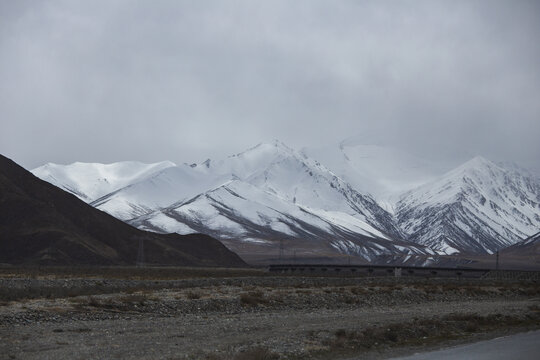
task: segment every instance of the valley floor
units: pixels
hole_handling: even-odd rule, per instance
[[[152,280],[44,277],[35,279],[4,277],[0,282],[0,359],[166,359],[344,359],[359,355],[363,358],[382,358],[410,353],[421,349],[508,333],[540,328],[540,287],[537,283],[462,282],[432,279],[426,280],[340,278],[249,276],[171,280]]]

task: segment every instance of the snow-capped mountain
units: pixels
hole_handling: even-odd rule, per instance
[[[423,246],[416,246],[391,239],[385,234],[362,219],[343,212],[314,209],[286,200],[275,194],[268,192],[241,180],[233,180],[225,184],[195,197],[183,203],[171,206],[129,221],[133,225],[145,230],[187,233],[192,232],[202,232],[219,237],[230,248],[242,254],[248,247],[250,252],[257,252],[254,248],[259,247],[258,252],[269,251],[275,255],[277,247],[282,240],[286,240],[299,253],[322,254],[336,252],[359,255],[371,261],[377,256],[384,254],[427,254]]]
[[[477,157],[438,178],[404,194],[397,203],[396,214],[399,224],[408,235],[409,240],[428,246],[442,253],[450,254],[459,252],[482,253],[490,253],[511,245],[537,232],[540,227],[540,182],[536,179],[513,169],[505,169],[481,157]]]
[[[310,239],[312,248],[321,247],[330,250],[362,254],[367,258],[377,254],[413,253],[425,253],[421,246],[413,246],[413,250],[404,249],[409,245],[401,243],[402,233],[395,224],[391,215],[379,207],[370,196],[361,194],[322,165],[277,141],[267,144],[260,144],[246,151],[216,162],[208,160],[201,164],[166,168],[138,182],[95,200],[90,204],[138,227],[154,231],[187,233],[196,231],[210,234],[227,241],[231,248],[237,249],[236,241],[269,244],[284,239]]]
[[[231,176],[210,173],[204,166],[191,166],[183,164],[178,166],[166,168],[140,180],[97,199],[90,204],[116,217],[126,221],[157,210],[168,207],[175,203],[181,203],[199,194],[222,184],[230,180]]]
[[[142,229],[183,234],[201,232],[219,238],[230,248],[242,254],[275,252],[280,243],[287,242],[287,247],[309,254],[339,253],[360,255],[369,260],[382,255],[419,255],[469,253],[490,253],[515,243],[537,232],[540,227],[540,181],[532,174],[512,164],[496,164],[478,157],[450,171],[443,166],[386,146],[366,144],[356,138],[352,138],[332,147],[296,151],[277,141],[262,144],[221,160],[208,160],[202,163],[176,165],[168,161],[152,164],[125,162],[105,165],[76,163],[69,165],[48,164],[32,171],[35,175],[76,195],[93,206]]]
[[[403,234],[390,214],[380,207],[370,195],[363,194],[319,163],[275,140],[273,143],[260,144],[243,152],[218,161],[208,160],[200,164],[174,166],[171,162],[148,165],[115,174],[113,170],[107,173],[102,169],[126,169],[125,163],[105,165],[76,163],[65,167],[48,165],[34,170],[34,174],[81,197],[94,206],[140,228],[160,232],[177,232],[182,234],[197,232],[211,234],[223,240],[230,247],[241,253],[243,246],[253,248],[254,244],[263,248],[273,247],[285,240],[297,249],[313,253],[352,253],[372,260],[375,255],[416,254],[432,254],[423,247],[403,241]]]
[[[170,161],[148,164],[132,161],[128,161],[110,164],[90,163],[84,163],[78,162],[68,165],[62,165],[49,163],[30,171],[36,176],[58,187],[75,195],[85,202],[91,202],[100,197],[136,182],[154,173],[169,167],[175,167],[176,165]]]

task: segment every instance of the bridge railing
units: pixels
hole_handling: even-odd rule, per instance
[[[336,265],[314,264],[277,264],[268,266],[268,272],[287,274],[309,274],[323,276],[342,276],[375,277],[410,277],[414,276],[421,277],[462,278],[493,279],[512,280],[540,280],[540,271],[495,270],[485,269],[463,268],[427,267],[394,266],[380,265]]]

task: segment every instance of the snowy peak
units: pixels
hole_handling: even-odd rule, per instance
[[[478,155],[471,159],[460,166],[457,168],[473,168],[490,167],[495,165],[494,163],[482,156]]]
[[[455,169],[447,173],[444,177],[461,176],[469,176],[477,178],[482,178],[487,179],[499,176],[499,175],[505,171],[505,170],[493,162],[481,156],[476,156]]]
[[[355,221],[376,229],[375,233],[402,239],[402,235],[389,214],[379,207],[371,197],[360,194],[349,185],[317,162],[302,155],[280,142],[276,142],[260,144],[242,153],[231,156],[221,161],[210,162],[203,166],[195,166],[187,165],[169,168],[139,182],[126,187],[92,202],[92,205],[126,221],[133,221],[148,214],[158,212],[171,207],[179,208],[193,202],[198,197],[208,198],[213,189],[222,189],[231,190],[232,184],[244,184],[241,189],[254,188],[274,199],[290,204],[284,208],[291,209],[301,208],[335,212],[334,218],[338,217],[338,213],[345,217],[355,217]],[[238,210],[237,206],[248,206],[248,201],[234,204],[224,204],[221,210],[227,208]],[[256,192],[245,190],[250,196]],[[267,204],[267,199],[261,203]]]
[[[149,164],[133,161],[127,161],[108,164],[76,162],[68,165],[63,165],[51,163],[46,164],[31,171],[34,175],[59,187],[77,196],[86,202],[90,202],[98,198],[151,175],[164,169],[176,166],[173,162],[167,161]]]
[[[281,142],[275,140],[271,143],[261,143],[243,152],[230,156],[223,160],[215,162],[208,162],[205,166],[215,173],[236,175],[237,178],[245,179],[266,168],[277,162],[281,161],[288,158],[294,158],[299,159],[301,155]]]
[[[220,160],[207,160],[203,163],[176,165],[168,161],[152,164],[129,162],[106,164],[75,163],[70,165],[48,164],[33,170],[35,175],[78,196],[95,207],[140,228],[161,232],[200,232],[214,235],[241,252],[248,248],[262,251],[279,239],[287,239],[309,251],[310,247],[364,256],[368,259],[376,255],[401,253],[428,254],[434,250],[441,254],[468,253],[490,253],[515,243],[537,232],[540,227],[540,180],[514,165],[497,164],[478,156],[451,170],[443,166],[393,148],[367,138],[354,137],[332,146],[299,152],[276,140],[258,145]]]
[[[280,141],[276,140],[271,141],[273,142],[264,143],[260,143],[255,146],[237,154],[232,155],[227,158],[229,159],[240,159],[244,162],[250,163],[258,161],[258,162],[267,163],[283,157],[297,156],[300,154]]]
[[[292,155],[297,152],[288,146],[284,143],[276,139],[271,140],[273,141],[267,142],[263,142],[256,145],[244,151],[229,157],[237,157],[252,154],[270,153],[279,154],[285,154]]]
[[[409,235],[411,240],[436,249],[444,253],[457,252],[492,253],[501,248],[511,245],[535,232],[540,225],[540,183],[535,179],[511,170],[505,169],[482,157],[476,157],[437,179],[408,192],[401,197],[397,205],[396,212],[400,226]]]
[[[195,166],[186,164],[179,166],[168,168],[144,179],[130,184],[93,202],[92,205],[98,208],[124,220],[129,220],[144,214],[184,202],[198,195],[232,180],[240,180],[250,182],[249,179],[257,178],[266,172],[276,164],[287,162],[297,163],[299,161],[293,150],[278,142],[267,144],[260,144],[239,154],[234,155],[220,161],[214,161],[208,160],[201,164]],[[282,193],[281,188],[275,191]]]
[[[178,166],[162,163],[146,168],[138,168],[116,164],[106,178],[109,187],[101,186],[97,191],[93,191],[96,183],[100,184],[106,165],[86,164],[81,169],[76,166],[63,167],[62,180],[55,183],[71,189],[84,197],[95,207],[140,228],[161,232],[175,231],[180,233],[201,232],[214,235],[221,239],[234,242],[250,241],[254,239],[273,241],[284,237],[335,252],[345,252],[368,256],[401,253],[409,245],[400,242],[403,234],[396,225],[391,215],[381,208],[371,196],[363,194],[318,162],[276,140],[269,143],[262,143],[245,151],[217,161],[208,160],[201,164],[185,164]],[[425,253],[422,247],[415,246],[414,253]],[[369,243],[378,240],[378,246]],[[60,178],[58,170],[54,179]]]
[[[349,184],[316,161],[306,157],[300,158],[297,153],[294,156],[283,158],[273,163],[261,172],[247,179],[248,182],[266,191],[277,195],[290,202],[312,209],[320,209],[324,211],[338,211],[347,216],[353,216],[380,229],[394,238],[402,238],[402,234],[397,227],[393,225],[393,221],[390,215],[379,206],[371,196],[359,193]]]
[[[464,194],[476,193],[475,189],[484,188],[497,185],[493,183],[500,182],[505,175],[504,170],[483,157],[477,156],[458,167],[435,179],[408,192],[401,196],[400,204],[422,200],[431,203],[443,203],[455,200]],[[408,198],[408,202],[403,200]]]
[[[438,178],[402,195],[400,202],[416,202],[420,200],[431,203],[446,203],[458,200],[464,197],[478,197],[478,201],[483,202],[489,199],[501,201],[507,199],[513,206],[516,198],[537,197],[539,183],[536,179],[524,174],[512,170],[508,170],[482,157],[478,156]]]

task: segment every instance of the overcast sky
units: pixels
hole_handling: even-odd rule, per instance
[[[336,143],[354,134],[434,157],[461,159],[479,154],[495,160],[514,160],[531,167],[540,162],[540,1],[340,1],[336,0],[252,1],[112,1],[19,1],[0,0],[0,152],[29,169],[47,162],[70,163],[75,161],[110,162],[125,160],[195,162],[239,152],[258,143],[276,138],[296,148]]]

